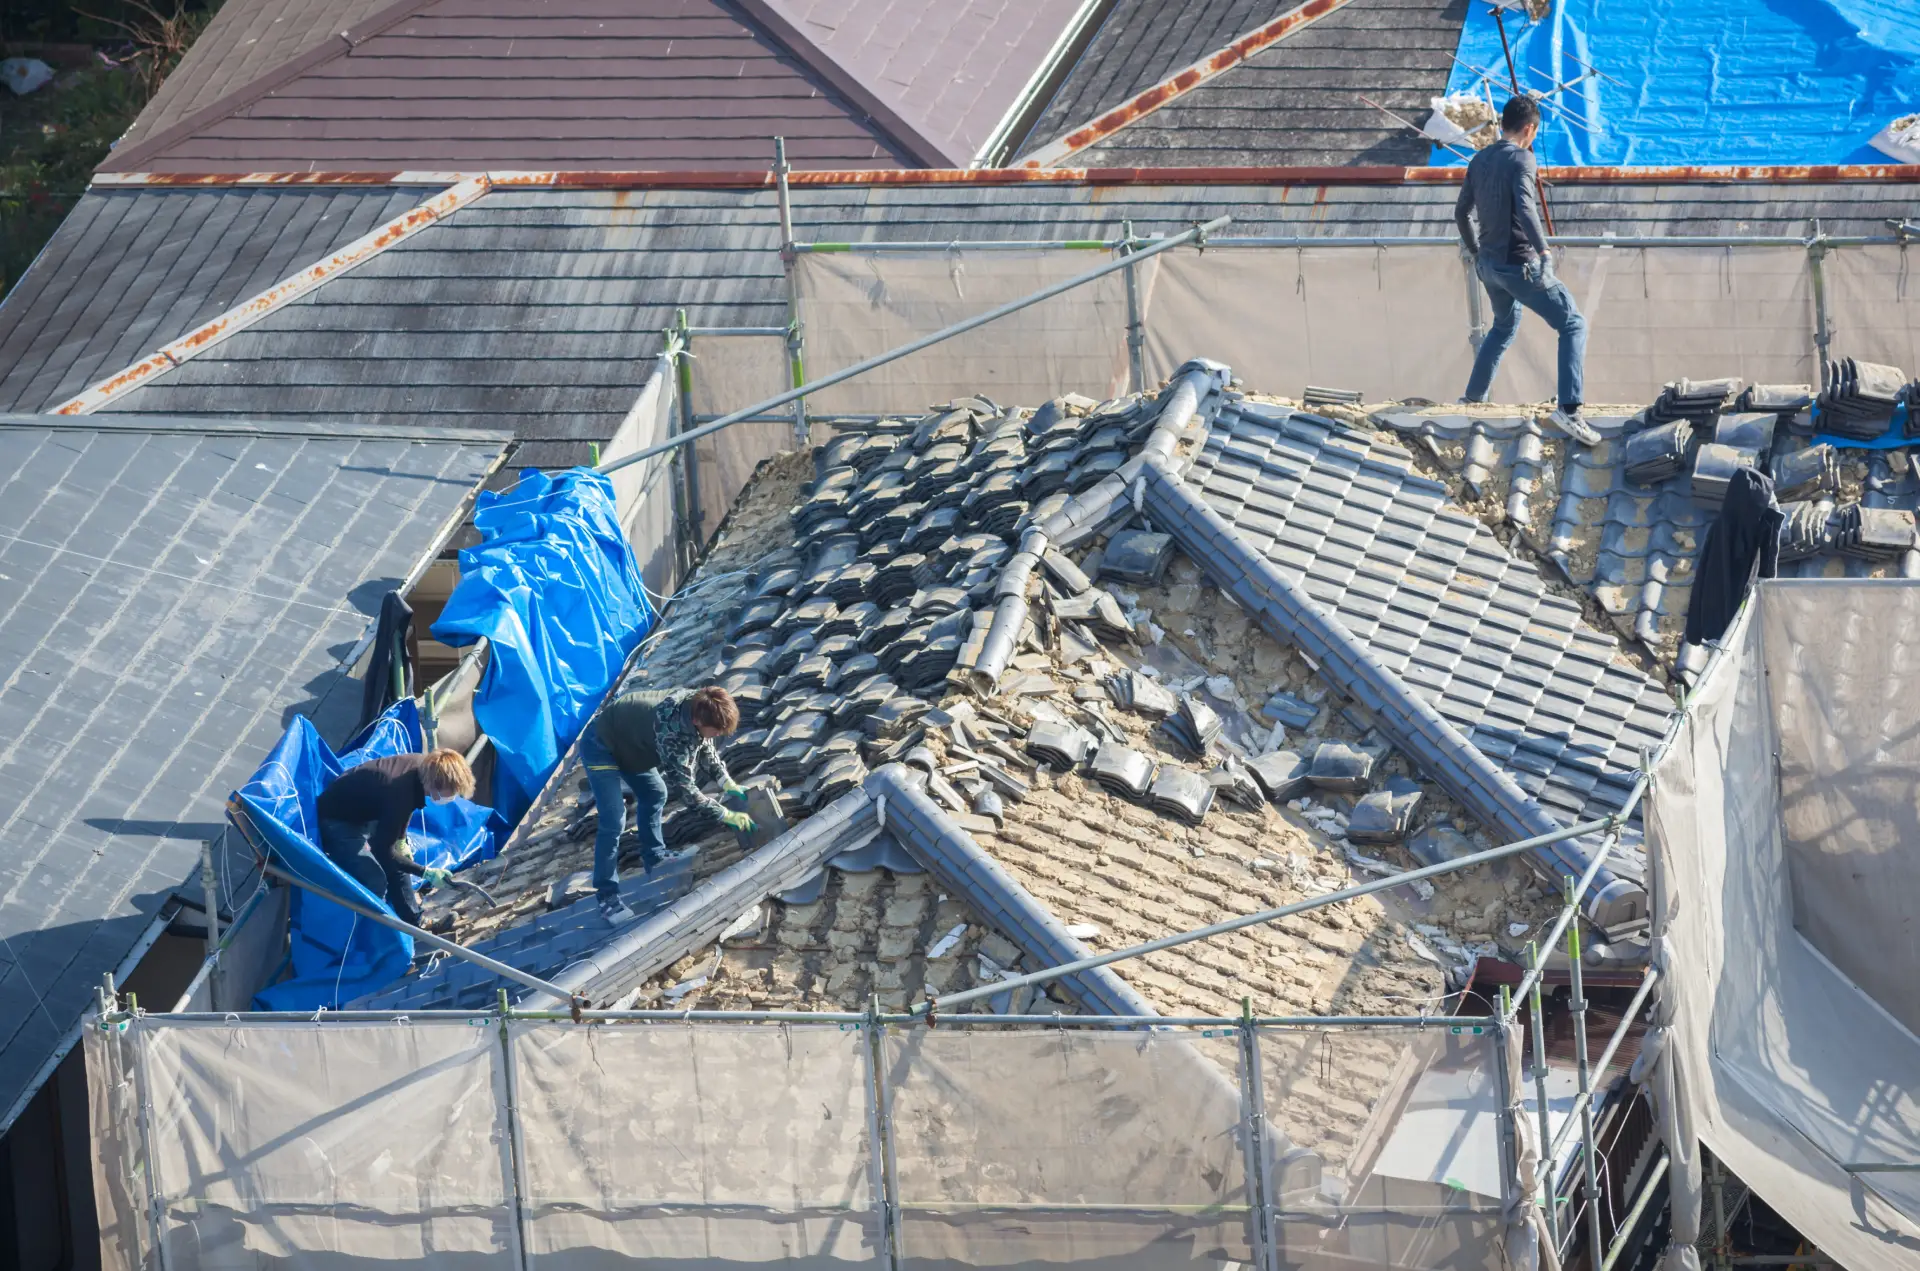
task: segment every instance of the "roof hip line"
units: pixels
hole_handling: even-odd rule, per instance
[[[1051,167],[1130,125],[1246,61],[1250,57],[1343,7],[1350,0],[1308,0],[1168,77],[1094,119],[1033,152],[1020,166],[1030,169]]]
[[[478,175],[454,185],[312,265],[239,304],[132,365],[96,383],[47,413],[59,415],[89,415],[243,330],[288,303],[312,291],[481,197],[493,186],[488,176]]]

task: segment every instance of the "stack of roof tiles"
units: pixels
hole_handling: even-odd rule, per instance
[[[1828,361],[1824,388],[1817,401],[1818,423],[1824,432],[1856,440],[1872,440],[1885,433],[1906,386],[1906,377],[1899,368],[1847,358]]]

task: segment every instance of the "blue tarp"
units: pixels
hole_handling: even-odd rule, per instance
[[[473,520],[483,542],[460,553],[461,578],[431,634],[451,646],[470,645],[482,636],[490,640],[488,667],[475,700],[476,719],[496,750],[495,833],[502,839],[526,810],[657,617],[646,595],[637,561],[618,521],[612,483],[602,474],[579,468],[560,474],[527,469],[511,491],[481,493]]]
[[[1893,162],[1867,142],[1894,119],[1920,108],[1920,7],[1909,0],[1555,0],[1547,18],[1531,25],[1510,11],[1504,18],[1522,88],[1545,93],[1595,67],[1617,83],[1591,78],[1550,96],[1535,149],[1543,165],[1801,164]],[[1495,107],[1512,95],[1500,38],[1488,5],[1475,0],[1468,9],[1448,92],[1488,96],[1482,75],[1490,76]],[[1456,166],[1466,160],[1436,145],[1432,162]]]
[[[353,740],[347,753],[337,756],[305,717],[298,717],[248,783],[233,796],[277,868],[362,905],[392,913],[382,897],[371,893],[322,854],[318,845],[317,797],[342,772],[370,759],[422,750],[423,736],[416,705],[411,699],[397,703]],[[262,990],[253,1001],[258,1010],[334,1009],[403,975],[413,956],[413,940],[296,887],[290,904],[291,978]],[[456,870],[493,852],[488,809],[458,798],[446,804],[429,803],[408,826],[408,840],[416,862]]]

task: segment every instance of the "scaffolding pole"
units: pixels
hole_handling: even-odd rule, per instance
[[[599,466],[596,471],[606,474],[685,444],[847,380],[1104,277],[1146,257],[1196,241],[1204,241],[1209,233],[1232,222],[1230,216],[1222,216],[1145,248],[1132,256],[1117,258],[1095,268],[828,375],[732,413],[663,443]]]
[[[1137,268],[1130,263],[1124,273],[1127,310],[1127,341],[1129,372],[1128,390],[1134,392],[1144,391],[1146,383],[1144,355],[1144,309],[1141,299]],[[1137,247],[1131,220],[1123,221],[1122,241],[1119,250],[1124,257],[1132,257]]]
[[[681,579],[689,577],[697,565],[704,540],[704,516],[701,504],[697,446],[680,449],[676,455],[680,465],[680,489],[675,501],[680,507]],[[685,310],[676,310],[676,328],[668,333],[668,347],[675,360],[677,409],[679,420],[678,433],[683,436],[694,429],[693,380],[691,341]]]
[[[799,310],[795,248],[788,162],[784,137],[774,137],[775,157],[774,167],[781,238],[780,252],[785,286],[787,326],[785,332],[791,387],[799,390],[805,383],[802,324]],[[810,429],[803,396],[796,396],[792,402],[792,416],[796,450],[806,450],[810,444]]]

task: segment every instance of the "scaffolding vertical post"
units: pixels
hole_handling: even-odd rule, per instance
[[[502,1051],[504,1102],[501,1110],[504,1118],[502,1150],[504,1174],[511,1206],[515,1265],[524,1271],[529,1267],[525,1222],[525,1158],[518,1107],[517,1072],[513,1042],[509,1025],[511,1013],[506,989],[501,988],[498,995],[499,1033]]]
[[[798,308],[797,267],[789,178],[790,166],[787,159],[784,137],[774,137],[775,159],[774,168],[781,239],[780,251],[785,284],[787,328],[786,347],[792,389],[805,385],[802,326]],[[804,396],[793,401],[793,429],[796,449],[805,450],[810,446],[810,430]]]
[[[136,1008],[136,1018],[130,1021],[122,1037],[133,1048],[135,1077],[139,1087],[139,1129],[145,1168],[151,1235],[161,1271],[171,1271],[172,1263],[165,1236],[164,1197],[159,1183],[157,1163],[154,1153],[154,1116],[152,1086],[147,1059],[145,1030],[141,1029]]]
[[[697,446],[689,444],[677,448],[681,463],[684,494],[683,554],[682,579],[686,578],[697,564],[704,541]],[[676,385],[681,434],[694,430],[693,376],[690,332],[685,309],[676,310],[675,342]]]
[[[1251,1239],[1254,1253],[1254,1265],[1261,1271],[1278,1271],[1278,1256],[1272,1224],[1272,1188],[1267,1173],[1268,1150],[1260,1049],[1249,997],[1242,997],[1242,1023],[1237,1031],[1241,1054],[1243,1115],[1247,1129],[1245,1149]]]
[[[1469,344],[1476,355],[1487,333],[1487,324],[1482,291],[1477,272],[1475,260],[1462,243],[1460,250],[1466,286],[1470,323]]]
[[[1538,1165],[1545,1206],[1548,1231],[1557,1249],[1560,1241],[1557,1183],[1554,1162],[1549,1099],[1547,1087],[1548,1069],[1545,1052],[1543,997],[1540,983],[1541,977],[1536,974],[1529,1003],[1531,1024],[1533,1062],[1531,1073],[1535,1085],[1536,1107],[1540,1130],[1541,1157]],[[1540,969],[1543,956],[1537,942],[1529,942],[1529,955],[1535,971]]]
[[[1510,986],[1502,985],[1500,989],[1501,1009],[1493,1024],[1493,1078],[1496,1089],[1498,1138],[1501,1161],[1501,1193],[1504,1214],[1520,1214],[1520,1206],[1537,1204],[1537,1195],[1521,1196],[1518,1191],[1523,1138],[1522,1121],[1525,1115],[1521,1103],[1523,1094],[1511,1086],[1509,1038],[1508,1030],[1518,1025],[1512,1007]]]
[[[1812,233],[1807,242],[1807,256],[1814,309],[1816,362],[1815,384],[1822,390],[1828,388],[1827,371],[1832,336],[1827,309],[1823,261],[1830,248],[1816,218],[1812,223]]]
[[[1709,1174],[1714,1216],[1714,1244],[1713,1255],[1716,1271],[1727,1271],[1730,1267],[1730,1242],[1727,1231],[1724,1198],[1724,1169],[1719,1157],[1715,1154],[1712,1158],[1712,1168]]]
[[[1129,379],[1127,387],[1128,392],[1142,392],[1146,387],[1144,360],[1144,327],[1137,267],[1130,265],[1123,271],[1127,306],[1127,340]],[[1131,220],[1125,220],[1122,227],[1121,255],[1131,257],[1137,248]]]
[[[1578,927],[1578,915],[1568,925],[1568,950],[1570,962],[1571,994],[1570,1011],[1573,1021],[1584,1162],[1587,1211],[1587,1229],[1592,1267],[1599,1268],[1604,1264],[1605,1248],[1601,1219],[1601,1199],[1586,1025],[1587,1003],[1585,999]],[[1568,905],[1574,904],[1573,879],[1566,879]]]
[[[864,1029],[869,1055],[869,1078],[867,1092],[870,1140],[874,1159],[873,1173],[875,1198],[880,1210],[882,1228],[880,1248],[882,1254],[881,1271],[897,1271],[900,1259],[898,1216],[895,1187],[895,1165],[885,1075],[885,1048],[877,996],[870,997],[866,1021],[860,1027]]]

